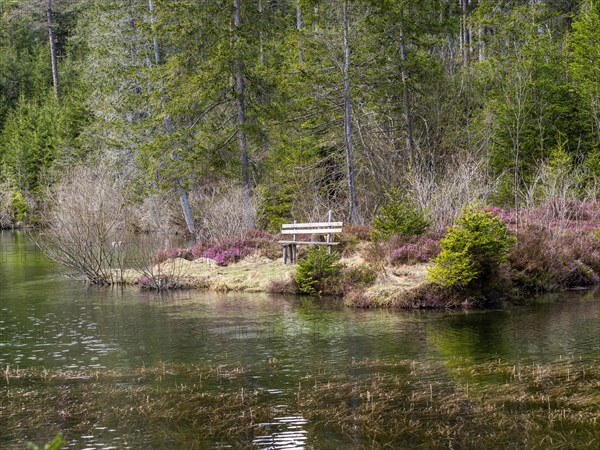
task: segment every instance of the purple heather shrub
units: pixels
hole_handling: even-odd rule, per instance
[[[270,240],[274,237],[268,231],[259,229],[247,229],[242,232],[244,241],[266,240]]]
[[[169,255],[167,250],[165,249],[161,249],[157,251],[154,256],[156,263],[161,263],[169,259]]]
[[[242,237],[232,239],[217,241],[209,241],[199,242],[187,249],[180,249],[180,253],[185,252],[187,258],[192,259],[197,259],[201,257],[212,259],[221,265],[226,265],[237,261],[257,251],[263,254],[279,253],[280,249],[278,245],[276,245],[274,236],[263,230],[255,230],[245,230]]]
[[[419,236],[421,237],[414,238],[409,242],[399,243],[397,247],[391,251],[390,262],[393,264],[415,264],[429,261],[429,260],[437,255],[440,251],[440,246],[439,239],[435,239],[427,236]]]
[[[137,280],[136,284],[141,287],[144,288],[151,287],[153,283],[152,284],[152,280],[148,277],[146,276],[142,276]]]
[[[397,263],[405,263],[411,261],[421,261],[421,259],[417,253],[416,249],[414,244],[405,244],[393,250],[391,254],[391,258],[392,262]]]
[[[161,263],[169,259],[182,258],[190,260],[193,259],[193,255],[190,249],[182,248],[167,248],[158,250],[155,254],[155,259],[157,263]]]
[[[179,257],[179,255],[181,251],[181,249],[177,248],[170,248],[172,249],[167,249],[167,251],[166,252],[169,257],[169,258],[173,259]]]
[[[238,245],[234,245],[227,248],[219,247],[221,246],[210,247],[202,253],[202,257],[214,260],[214,261],[223,266],[236,262],[254,252],[254,248],[250,247],[243,247]]]
[[[195,244],[189,249],[193,258],[193,259],[197,259],[201,257],[204,251],[204,244],[201,242]]]
[[[497,217],[504,222],[508,224],[516,223],[515,222],[513,213],[496,206],[490,206],[485,208],[484,207],[484,211],[493,215],[491,216]]]

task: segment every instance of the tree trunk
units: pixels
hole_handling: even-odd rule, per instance
[[[296,0],[296,27],[298,32],[301,32],[303,28],[303,22],[302,11],[301,7],[300,0]],[[301,66],[303,63],[303,53],[301,40],[299,38],[298,47],[299,45],[298,54],[298,61]]]
[[[244,67],[240,48],[236,48],[237,53],[235,64],[235,86],[237,106],[238,143],[241,167],[242,186],[245,202],[249,212],[252,199],[252,194],[249,169],[249,157],[247,139],[245,128],[246,109],[245,98],[245,90]],[[241,13],[240,0],[233,0],[234,12],[234,25],[235,29],[234,40],[236,45],[240,46],[240,39],[239,30],[241,26]],[[247,218],[249,228],[255,228],[255,218],[251,212]]]
[[[347,171],[349,190],[349,217],[351,223],[360,223],[360,218],[358,212],[356,193],[356,187],[353,152],[352,119],[351,112],[351,88],[349,70],[350,72],[350,58],[351,52],[349,42],[349,21],[348,0],[344,2],[343,16],[344,26],[343,44],[344,46],[344,113],[345,135],[347,155]]]
[[[264,44],[264,38],[262,29],[262,25],[261,25],[261,29],[259,33],[259,61],[261,66],[265,66]],[[262,24],[264,20],[263,15],[263,9],[262,0],[258,0],[258,6],[260,19],[261,23]]]
[[[411,100],[408,83],[408,77],[406,69],[407,65],[407,55],[405,37],[403,28],[400,29],[401,61],[402,62],[401,69],[401,78],[403,86],[403,97],[405,117],[406,127],[406,143],[408,154],[409,171],[412,171],[415,157],[415,148],[413,130],[413,121]]]
[[[470,30],[467,23],[467,12],[469,4],[469,0],[461,0],[462,17],[461,24],[461,36],[462,50],[463,64],[467,67],[469,63],[470,43]]]
[[[483,62],[485,59],[485,43],[483,39],[484,35],[484,31],[483,27],[480,23],[478,29],[478,36],[479,44],[478,42],[479,58],[479,62]]]
[[[47,22],[49,38],[52,76],[55,95],[58,100],[59,97],[59,77],[57,63],[57,55],[56,46],[53,27],[52,14],[52,0],[46,0],[46,8]]]
[[[155,26],[154,9],[153,0],[148,0],[148,4],[150,15],[150,20],[153,31],[154,32],[153,37],[153,43],[155,62],[156,64],[160,64],[160,53],[158,43],[158,39],[155,29],[154,31]]]
[[[186,225],[191,236],[196,240],[196,233],[195,222],[189,200],[188,192],[185,189],[183,185],[183,179],[179,176],[176,180],[176,186]],[[165,128],[168,134],[173,134],[173,129],[171,117],[168,115],[165,119]],[[173,150],[172,158],[175,162],[179,160],[179,156],[177,152]]]
[[[181,177],[177,177],[176,182],[176,186],[180,201],[185,222],[189,233],[195,240],[197,236],[196,231],[195,222],[189,200],[188,192],[185,190],[183,180]],[[155,32],[153,39],[155,62],[158,66],[160,62],[160,54],[157,36]],[[173,128],[171,116],[167,115],[164,122],[166,132],[170,135],[173,133]],[[151,24],[154,24],[153,4],[153,0],[148,0]],[[172,156],[173,161],[179,161],[179,156],[176,151],[173,151]]]

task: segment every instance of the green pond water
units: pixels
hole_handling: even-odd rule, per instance
[[[118,289],[93,287],[64,277],[66,270],[43,257],[23,232],[0,232],[0,371],[17,368],[37,373],[121,374],[105,381],[116,389],[124,382],[155,387],[160,383],[154,376],[131,382],[127,374],[170,367],[180,368],[171,383],[215,394],[255,393],[257,409],[263,404],[271,411],[270,420],[238,433],[211,433],[209,423],[194,423],[194,410],[171,425],[167,416],[160,421],[104,421],[101,416],[70,415],[68,420],[60,420],[61,403],[68,394],[77,401],[77,393],[89,385],[89,377],[71,377],[68,382],[42,379],[0,380],[0,391],[15,410],[22,400],[23,408],[39,408],[29,413],[43,416],[43,408],[57,409],[42,423],[26,423],[24,419],[15,420],[7,404],[0,406],[0,448],[23,448],[27,440],[42,444],[61,430],[69,448],[329,448],[368,448],[385,445],[401,448],[410,445],[363,437],[359,428],[350,435],[327,424],[313,421],[299,409],[302,383],[324,383],[330,379],[363,380],[379,376],[383,366],[409,361],[435,368],[427,372],[427,384],[453,390],[465,381],[449,375],[451,368],[475,366],[493,362],[511,365],[544,365],[565,360],[594,363],[600,359],[600,296],[592,292],[572,292],[546,297],[532,305],[491,311],[427,312],[365,311],[346,308],[338,300],[301,298],[256,294],[219,294],[197,291],[184,291],[161,295],[132,288]],[[244,374],[236,377],[215,377],[202,384],[185,367],[217,367]],[[465,448],[469,445],[455,446],[440,436],[439,448]],[[30,403],[30,396],[45,397],[39,404]],[[394,417],[393,407],[381,414]],[[109,410],[113,405],[103,404],[101,410]],[[96,386],[100,403],[103,391]],[[178,439],[169,436],[171,428]],[[348,403],[342,395],[337,401]],[[186,433],[196,437],[188,440]]]

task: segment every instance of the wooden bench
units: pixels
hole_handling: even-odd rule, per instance
[[[284,240],[278,241],[283,247],[283,254],[284,264],[287,264],[289,258],[290,263],[296,263],[297,255],[297,245],[322,245],[327,246],[329,253],[332,247],[340,244],[332,241],[332,235],[338,233],[342,233],[343,222],[330,222],[301,223],[283,224],[281,234],[291,236],[291,240]],[[296,239],[298,235],[311,235],[313,239],[306,241]]]

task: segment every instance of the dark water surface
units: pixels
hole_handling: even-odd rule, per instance
[[[256,294],[227,294],[187,291],[160,296],[133,288],[120,289],[98,288],[64,278],[64,269],[41,256],[23,232],[5,232],[0,233],[0,368],[99,371],[151,368],[166,364],[230,365],[243,367],[245,375],[240,385],[246,391],[261,391],[280,398],[280,412],[274,411],[271,433],[251,436],[244,445],[260,448],[334,448],[341,444],[326,434],[308,433],[307,420],[299,414],[286,408],[286,399],[308,374],[349,375],[353,370],[353,361],[376,360],[382,361],[411,360],[444,364],[457,360],[477,363],[496,360],[522,364],[545,363],[564,358],[594,361],[600,359],[600,296],[591,292],[573,292],[548,297],[532,306],[492,311],[442,312],[400,312],[351,310],[336,300],[320,300]],[[103,432],[78,425],[61,427],[71,448],[142,448],[141,441],[126,444],[119,440],[126,431],[116,428]],[[45,439],[55,426],[39,429],[7,430],[0,414],[0,448],[22,448],[23,441]],[[239,384],[223,384],[209,389],[241,389]],[[146,443],[144,447],[169,448],[177,444]],[[9,384],[0,384],[2,390],[15,389]],[[215,447],[226,446],[222,442],[205,445]]]

